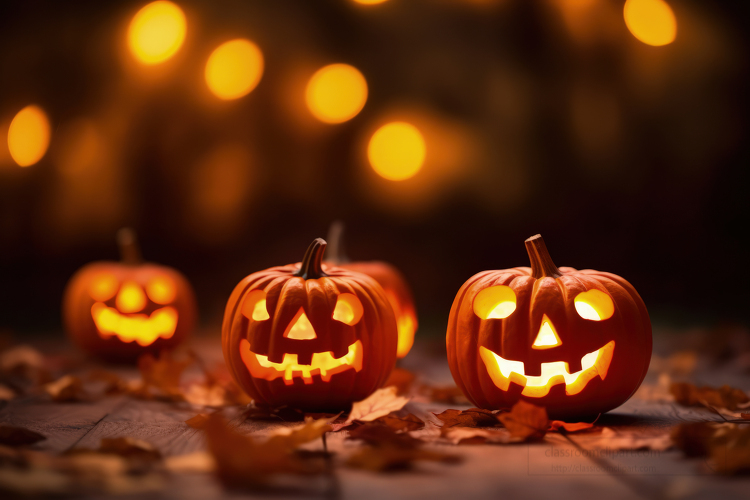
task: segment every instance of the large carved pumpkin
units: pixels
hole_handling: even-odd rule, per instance
[[[63,304],[63,320],[69,336],[80,348],[100,358],[111,361],[133,361],[146,352],[152,352],[167,348],[173,348],[184,340],[192,330],[196,315],[195,299],[191,286],[182,274],[172,268],[151,263],[142,262],[133,231],[124,228],[117,234],[122,258],[121,262],[94,262],[83,267],[71,278],[64,293]]]
[[[385,383],[396,362],[397,329],[392,310],[382,289],[373,279],[363,274],[335,267],[324,267],[322,263],[326,242],[319,238],[310,245],[301,263],[269,269],[249,275],[236,286],[227,304],[222,329],[222,343],[225,360],[234,378],[258,405],[275,407],[285,405],[305,410],[335,410],[347,408],[351,403],[365,398]]]
[[[390,264],[382,261],[365,261],[351,262],[343,253],[343,224],[337,220],[330,228],[328,241],[330,242],[326,263],[365,274],[375,279],[384,290],[395,315],[398,329],[398,342],[397,357],[402,358],[406,356],[413,346],[415,334],[418,327],[416,310],[411,290],[404,276],[397,268]]]
[[[554,266],[540,234],[525,241],[532,266],[482,272],[469,279],[458,292],[451,309],[447,333],[447,349],[450,368],[456,382],[470,400],[479,407],[494,409],[508,408],[521,399],[546,407],[551,416],[557,418],[593,415],[605,412],[624,403],[640,385],[649,366],[652,344],[650,320],[644,303],[632,285],[619,276],[610,273]]]

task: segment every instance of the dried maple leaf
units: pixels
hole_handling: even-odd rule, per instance
[[[730,424],[721,424],[716,426],[716,430],[711,440],[710,455],[712,464],[717,473],[728,475],[745,474],[750,473],[750,428],[744,425]]]
[[[629,430],[627,429],[618,431],[604,427],[596,439],[587,441],[587,446],[598,449],[635,450],[646,449],[660,451],[664,451],[672,447],[673,443],[669,433],[656,428],[656,432],[645,432],[637,430]]]
[[[446,429],[441,433],[442,437],[453,444],[460,444],[464,445],[469,444],[505,444],[513,442],[521,442],[522,438],[514,438],[507,429],[481,429],[455,426]]]
[[[195,429],[200,429],[204,427],[210,416],[203,414],[198,414],[185,421],[188,426]]]
[[[183,400],[184,398],[179,388],[181,376],[185,369],[195,361],[195,358],[190,355],[185,359],[175,359],[173,353],[169,351],[164,350],[159,353],[158,359],[149,353],[140,357],[138,361],[138,368],[142,377],[142,386],[136,388],[131,394],[141,397],[149,397],[151,388],[158,390],[162,396],[175,400]]]
[[[372,446],[383,446],[387,445],[395,447],[406,448],[414,448],[423,444],[422,441],[413,437],[407,433],[398,432],[387,425],[377,421],[363,424],[353,429],[349,430],[348,440],[360,440]]]
[[[394,415],[388,415],[378,418],[376,421],[384,424],[398,432],[405,432],[417,430],[424,428],[425,424],[423,421],[411,413],[408,413],[406,416],[402,417]]]
[[[686,456],[691,457],[701,457],[706,456],[710,453],[711,443],[716,430],[714,426],[706,422],[696,422],[692,423],[684,423],[677,426],[671,431],[671,438],[677,448],[683,451]]]
[[[706,405],[717,408],[724,408],[735,411],[742,408],[750,401],[750,397],[742,390],[725,385],[718,389],[708,386],[698,387],[690,383],[673,383],[670,387],[670,391],[674,397],[676,402],[685,406],[704,406]]]
[[[570,423],[562,421],[556,420],[550,420],[548,431],[559,431],[562,429],[567,432],[576,432],[593,428],[595,423],[580,422],[574,423]]]
[[[346,465],[352,468],[362,469],[377,472],[387,472],[411,469],[416,461],[430,461],[453,464],[461,462],[461,456],[417,448],[404,448],[391,445],[375,447],[371,446],[362,448],[348,457]]]
[[[90,382],[104,382],[104,388],[102,392],[109,395],[120,394],[127,392],[128,387],[128,383],[122,379],[119,375],[102,369],[94,369],[89,372],[86,377],[86,380]]]
[[[124,458],[145,461],[157,461],[161,459],[161,454],[154,446],[147,442],[142,440],[129,437],[120,437],[118,438],[106,438],[102,439],[98,451],[101,453],[114,454]]]
[[[292,450],[303,444],[310,442],[319,438],[327,432],[331,431],[330,420],[326,418],[320,419],[315,419],[307,417],[304,424],[279,429],[273,432],[265,445],[270,446],[276,446]]]
[[[479,408],[472,408],[462,411],[453,409],[449,409],[439,414],[434,414],[437,418],[443,422],[443,429],[447,430],[449,428],[458,426],[475,428],[478,427],[492,427],[497,425],[498,421],[493,411]]]
[[[60,402],[82,401],[90,399],[89,395],[85,392],[81,379],[75,376],[70,375],[66,375],[55,381],[49,383],[44,386],[45,392],[50,396],[53,401]]]
[[[165,466],[167,470],[177,473],[197,473],[214,472],[216,469],[216,463],[212,455],[204,451],[200,451],[184,455],[170,456],[165,459]]]
[[[45,357],[36,349],[27,345],[19,345],[6,350],[0,353],[0,372],[9,375],[19,376],[27,379],[37,384],[43,384],[49,382],[51,378],[49,371],[46,367]]]
[[[206,434],[208,449],[216,463],[216,473],[223,484],[229,487],[254,488],[268,485],[273,476],[280,473],[309,474],[322,473],[326,469],[322,466],[314,467],[313,463],[302,459],[294,453],[294,445],[300,442],[302,435],[307,436],[315,432],[304,431],[285,440],[283,436],[278,436],[274,439],[260,443],[251,437],[242,434],[229,427],[220,415],[212,414],[203,429]]]
[[[43,435],[25,428],[7,425],[0,425],[0,444],[8,446],[21,446],[30,445],[46,439],[47,438]]]
[[[419,393],[428,398],[431,402],[452,405],[468,404],[469,401],[460,389],[456,386],[436,386],[422,385],[419,389]]]
[[[356,420],[364,422],[372,421],[396,411],[401,410],[409,400],[409,398],[398,396],[396,387],[391,386],[376,391],[367,398],[361,401],[353,403],[347,422],[350,423]]]
[[[508,430],[512,437],[518,438],[524,440],[531,440],[543,438],[548,428],[548,420],[547,413],[545,409],[523,401],[519,401],[512,407],[510,412],[499,414],[497,417]]]

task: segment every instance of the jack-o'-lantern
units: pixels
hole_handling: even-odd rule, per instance
[[[249,275],[236,286],[227,304],[222,327],[222,341],[224,356],[231,373],[237,382],[259,406],[277,407],[285,405],[309,411],[346,409],[353,401],[362,400],[384,384],[396,362],[397,329],[392,310],[381,287],[370,276],[335,267],[324,267],[322,261],[326,242],[319,238],[310,245],[301,263],[272,268]]]
[[[82,349],[105,360],[125,362],[133,361],[146,352],[152,352],[167,348],[173,348],[184,340],[193,328],[196,315],[195,299],[191,286],[181,273],[169,267],[142,262],[133,230],[123,228],[117,234],[121,255],[121,262],[95,262],[82,267],[69,281],[63,298],[63,320],[70,338]]]
[[[342,238],[343,224],[338,221],[331,225],[328,241],[330,243],[326,263],[368,275],[377,281],[384,290],[395,315],[398,328],[398,341],[397,358],[403,358],[411,350],[418,325],[415,305],[409,285],[401,272],[391,264],[381,261],[368,261],[352,262],[344,255]]]
[[[451,309],[447,333],[447,350],[450,369],[457,384],[476,406],[491,409],[508,408],[521,399],[547,408],[548,413],[555,418],[595,415],[612,409],[627,401],[640,385],[649,367],[652,344],[651,325],[646,307],[633,286],[624,279],[611,273],[554,266],[540,234],[525,240],[532,266],[478,273],[467,281],[458,292]]]

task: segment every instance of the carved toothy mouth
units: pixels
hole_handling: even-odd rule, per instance
[[[163,307],[153,311],[150,315],[142,314],[133,314],[123,315],[117,309],[109,307],[101,302],[95,302],[91,309],[92,317],[101,337],[108,338],[114,336],[121,341],[127,343],[134,341],[143,347],[151,345],[159,338],[171,338],[175,332],[178,315],[177,311],[172,307]]]
[[[522,396],[541,398],[548,394],[552,386],[559,384],[565,384],[565,395],[574,395],[580,393],[593,378],[599,376],[604,380],[611,362],[615,345],[615,341],[611,341],[599,349],[582,357],[581,362],[582,369],[574,373],[569,373],[568,363],[561,361],[541,363],[541,376],[525,376],[524,363],[520,361],[507,360],[484,347],[479,348],[480,355],[494,384],[503,391],[507,391],[511,381],[523,387]]]
[[[362,369],[363,351],[362,342],[358,340],[349,346],[347,354],[339,358],[334,358],[332,351],[313,353],[310,365],[298,364],[298,354],[285,353],[281,363],[275,363],[268,360],[268,356],[257,354],[251,351],[250,344],[246,339],[241,339],[240,350],[241,357],[248,370],[253,377],[260,378],[271,381],[277,378],[283,378],[285,385],[292,385],[295,377],[302,377],[305,384],[313,384],[313,375],[319,375],[324,382],[330,382],[332,375],[351,369],[358,372]]]

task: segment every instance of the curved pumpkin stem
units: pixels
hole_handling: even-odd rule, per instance
[[[328,243],[327,261],[334,265],[339,265],[343,263],[349,262],[349,260],[345,254],[344,249],[343,241],[344,223],[339,220],[335,220],[331,225],[326,239]]]
[[[117,233],[116,237],[120,252],[121,261],[126,264],[136,265],[142,263],[142,258],[135,231],[131,228],[121,228]]]
[[[317,279],[328,275],[322,271],[322,265],[323,255],[327,245],[326,241],[321,238],[316,238],[307,249],[302,261],[300,269],[293,276],[299,276],[306,280],[309,279]]]
[[[532,277],[538,279],[545,277],[560,278],[562,274],[552,260],[541,235],[537,234],[525,240],[525,245],[530,259],[531,265]]]

